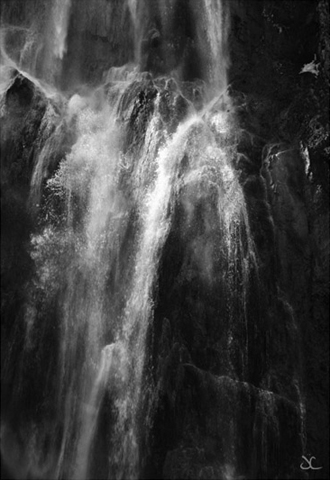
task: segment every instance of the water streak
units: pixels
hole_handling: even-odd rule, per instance
[[[54,0],[53,10],[54,9],[52,17],[53,18],[54,26],[55,33],[53,41],[53,51],[56,58],[62,59],[67,50],[66,41],[68,30],[70,11],[71,4],[71,0]]]

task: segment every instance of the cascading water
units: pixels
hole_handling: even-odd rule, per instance
[[[31,235],[30,252],[34,267],[33,278],[27,282],[27,296],[24,308],[25,338],[13,394],[23,398],[29,390],[24,377],[30,361],[34,364],[42,389],[35,413],[21,414],[18,426],[5,416],[2,425],[4,463],[15,478],[85,479],[90,478],[140,478],[145,465],[159,393],[150,353],[159,275],[164,263],[164,252],[174,230],[185,245],[184,262],[187,280],[195,278],[218,297],[223,316],[219,321],[224,333],[218,345],[221,361],[220,376],[233,378],[249,398],[258,397],[256,410],[272,419],[275,437],[279,436],[273,394],[249,390],[244,383],[250,380],[250,358],[256,339],[248,312],[252,285],[258,290],[258,256],[250,227],[247,206],[237,170],[237,137],[234,108],[227,90],[227,65],[228,1],[191,2],[191,21],[195,26],[193,43],[182,46],[183,58],[194,54],[202,66],[202,79],[190,79],[173,46],[169,47],[171,59],[166,59],[166,48],[175,40],[168,24],[180,2],[129,0],[119,6],[110,1],[115,20],[129,15],[131,31],[126,33],[136,42],[128,63],[114,63],[103,75],[103,84],[84,88],[77,84],[76,93],[49,93],[43,82],[56,83],[73,53],[71,24],[90,21],[95,33],[97,20],[88,18],[86,1],[78,2],[74,0],[54,0],[46,15],[52,38],[39,27],[11,25],[6,17],[1,45],[3,68],[10,69],[3,95],[13,87],[13,67],[24,73],[45,93],[50,102],[43,116],[34,163],[28,202],[38,225]],[[221,469],[223,478],[234,478],[238,469],[237,430],[233,422],[228,430]],[[25,63],[31,33],[43,38],[42,68],[35,68],[35,56],[29,65]],[[11,54],[6,34],[15,28],[25,28],[28,33],[19,57]],[[152,74],[143,72],[149,45],[163,58],[152,65]],[[56,156],[67,134],[69,147],[60,159]],[[262,442],[267,443],[267,426],[262,425]],[[49,356],[47,350],[49,334],[53,341]],[[267,464],[267,452],[262,445],[263,463]],[[95,0],[95,8],[105,8],[101,0]],[[298,382],[297,372],[293,367],[292,378]],[[118,26],[110,23],[106,28],[115,30]],[[258,431],[258,415],[253,432]],[[265,379],[262,389],[270,388]],[[226,388],[239,390],[231,383]],[[36,57],[41,52],[34,46]]]

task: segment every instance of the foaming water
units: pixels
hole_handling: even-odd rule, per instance
[[[243,193],[236,177],[231,158],[234,146],[230,140],[230,124],[224,111],[203,110],[201,114],[191,111],[172,134],[162,130],[159,93],[154,100],[154,110],[144,134],[143,148],[134,156],[122,153],[124,132],[117,120],[117,114],[122,98],[140,77],[121,74],[121,89],[116,82],[108,93],[109,104],[103,102],[101,109],[93,97],[72,96],[67,106],[65,121],[75,125],[77,140],[55,174],[47,183],[50,197],[64,202],[65,212],[60,224],[48,225],[43,232],[32,239],[34,247],[33,256],[39,268],[39,285],[49,297],[59,290],[59,281],[66,286],[61,299],[61,348],[59,368],[58,412],[64,411],[64,428],[57,463],[56,478],[69,474],[74,478],[88,478],[92,448],[104,399],[109,395],[114,423],[111,429],[111,460],[109,466],[112,478],[137,478],[141,459],[139,440],[142,427],[139,420],[146,355],[146,340],[153,313],[153,292],[163,248],[170,230],[177,202],[181,202],[186,212],[184,228],[190,230],[199,204],[209,202],[213,206],[205,218],[206,229],[202,237],[192,238],[189,247],[205,281],[212,283],[214,275],[214,260],[222,249],[227,270],[226,277],[231,289],[235,290],[234,279],[237,269],[243,267],[246,277],[243,283],[247,286],[249,269],[253,262],[254,250],[251,238]],[[134,244],[124,265],[120,259],[121,244],[132,218],[132,210],[136,212]],[[32,183],[32,198],[41,193],[42,172],[47,162],[47,145],[36,165]],[[125,286],[118,279],[111,287],[113,296],[122,298],[116,305],[108,306],[109,277],[119,279],[127,270],[130,279]],[[130,176],[124,191],[122,183],[128,172]],[[104,346],[105,337],[114,339],[112,343]],[[112,78],[118,78],[118,73],[112,73]],[[216,246],[215,239],[220,239],[220,244]]]

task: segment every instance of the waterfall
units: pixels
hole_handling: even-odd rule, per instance
[[[55,35],[53,48],[55,57],[62,59],[67,47],[66,45],[66,41],[69,19],[70,8],[71,4],[71,0],[66,0],[62,1],[56,0],[54,4],[54,13],[53,15],[55,31]]]
[[[221,0],[211,1],[213,0],[203,0],[202,5],[203,12],[205,16],[205,21],[198,25],[200,29],[199,36],[203,56],[209,57],[209,65],[206,66],[208,78],[214,96],[221,88],[225,90],[227,86],[227,79],[228,57],[226,43],[227,42],[228,22],[229,21],[226,6]],[[196,11],[197,15],[200,15],[199,10]]]
[[[21,47],[20,57],[10,55],[9,39],[1,41],[2,58],[9,73],[4,82],[3,99],[13,86],[12,68],[28,79],[46,103],[31,159],[32,170],[27,202],[34,226],[31,230],[28,249],[32,265],[22,309],[24,318],[24,339],[14,391],[23,398],[29,388],[25,375],[31,361],[36,367],[36,385],[40,386],[40,398],[25,417],[23,412],[16,426],[11,414],[2,422],[3,438],[2,454],[6,466],[15,478],[83,479],[102,478],[129,479],[141,478],[151,448],[154,417],[161,393],[161,383],[157,377],[159,355],[151,352],[158,339],[156,329],[157,305],[161,302],[160,279],[166,266],[166,254],[172,241],[185,245],[176,282],[196,289],[196,305],[191,307],[191,319],[198,315],[209,295],[216,296],[220,330],[215,373],[224,389],[248,399],[249,407],[255,400],[256,418],[253,427],[253,458],[261,448],[263,466],[269,462],[266,437],[269,427],[274,433],[275,443],[280,441],[280,428],[276,414],[277,399],[264,377],[250,390],[246,385],[257,369],[250,362],[260,334],[251,319],[251,291],[260,296],[259,259],[250,224],[250,215],[238,168],[238,129],[235,110],[227,85],[229,15],[228,2],[216,0],[191,1],[186,7],[188,40],[181,34],[174,49],[176,31],[169,26],[175,17],[175,9],[183,8],[180,2],[159,0],[152,2],[129,0],[125,2],[54,0],[51,8],[44,12],[47,28],[14,25],[30,31]],[[232,418],[224,428],[227,445],[223,450],[222,478],[234,478],[239,469],[237,412],[222,401]],[[79,63],[71,90],[60,91],[61,75]],[[27,60],[32,33],[42,39],[43,53],[34,45],[34,62]],[[202,78],[187,78],[192,58],[201,64]],[[103,73],[89,83],[81,81],[82,75],[96,71],[99,66]],[[94,61],[85,56],[93,41],[97,46]],[[131,43],[131,51],[122,54],[119,40]],[[287,342],[295,342],[295,319],[291,316],[292,335]],[[74,51],[74,35],[81,39],[81,50]],[[142,71],[152,59],[152,73]],[[42,56],[42,68],[36,68],[38,54]],[[187,368],[194,361],[188,355]],[[296,381],[297,372],[290,372]]]

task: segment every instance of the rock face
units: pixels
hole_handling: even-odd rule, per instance
[[[1,345],[2,364],[7,373],[2,379],[2,411],[5,416],[10,410],[18,422],[22,407],[20,396],[17,392],[18,385],[14,381],[17,374],[18,363],[15,359],[19,358],[25,342],[24,320],[27,295],[26,284],[33,271],[33,263],[29,254],[29,241],[35,222],[34,208],[31,202],[31,185],[33,168],[37,158],[48,139],[55,130],[59,117],[58,108],[53,101],[47,98],[39,87],[13,69],[11,83],[1,102],[1,185],[2,201],[1,205],[2,249],[1,269],[2,281],[2,317],[1,330],[2,334]],[[27,408],[33,410],[39,385],[35,385],[30,375],[25,380],[30,384],[29,393],[25,399]],[[49,166],[52,170],[52,160],[56,164],[57,159],[51,159]],[[61,148],[57,153],[61,156]]]
[[[19,327],[20,320],[13,322],[12,318],[17,318],[24,302],[24,285],[31,271],[31,262],[26,249],[33,222],[28,207],[29,190],[34,159],[42,140],[40,133],[43,118],[47,108],[47,102],[41,92],[37,91],[32,83],[17,72],[12,72],[13,78],[11,85],[2,104],[1,154],[1,167],[2,213],[1,218],[2,232],[2,270],[3,288],[2,293],[3,311],[2,336],[3,340],[2,359],[6,358],[8,345],[7,341]],[[2,406],[6,406],[6,402]]]
[[[182,421],[176,426],[182,433],[182,438],[176,448],[167,453],[163,469],[163,477],[172,479],[189,478],[217,479],[229,476],[236,478],[271,478],[282,477],[303,478],[298,468],[292,471],[292,457],[298,462],[300,458],[300,440],[295,433],[299,428],[300,418],[296,407],[283,397],[279,397],[263,390],[259,391],[247,383],[236,382],[228,377],[212,376],[190,364],[183,364],[182,383],[184,393],[178,402]],[[232,438],[237,435],[240,439],[239,445],[235,452],[231,451]],[[290,443],[290,451],[286,447]]]
[[[327,244],[329,181],[329,117],[324,105],[329,103],[329,34],[325,30],[325,19],[329,17],[329,8],[325,1],[299,2],[299,10],[294,2],[249,2],[248,9],[240,2],[235,2],[232,12],[231,47],[231,76],[233,88],[244,92],[245,106],[242,113],[242,127],[247,122],[250,136],[256,133],[262,138],[256,137],[254,148],[241,145],[251,160],[255,159],[267,184],[267,197],[275,227],[276,268],[281,288],[289,294],[288,300],[293,307],[301,329],[304,358],[304,394],[307,412],[306,421],[307,444],[306,451],[316,456],[323,469],[317,472],[318,478],[325,478],[328,474],[328,383],[327,377],[328,365],[326,358],[328,350],[328,304],[329,292],[325,280],[328,276],[329,254]],[[312,63],[313,59],[317,67],[316,73],[300,73],[304,65]],[[264,155],[257,153],[257,148],[264,148]],[[267,163],[258,164],[262,158]]]
[[[234,262],[231,266],[232,284],[223,283],[223,257],[219,256],[216,271],[203,271],[207,258],[198,259],[204,251],[213,256],[213,242],[222,243],[215,228],[204,220],[212,217],[215,199],[211,186],[195,207],[193,220],[187,228],[184,200],[176,202],[171,229],[160,259],[153,325],[148,338],[149,354],[147,374],[154,388],[153,423],[143,462],[143,478],[261,478],[308,478],[300,468],[302,454],[316,457],[318,478],[328,478],[328,365],[329,165],[329,124],[328,111],[329,64],[328,3],[324,0],[306,1],[234,0],[230,2],[229,48],[230,52],[229,89],[233,104],[237,146],[235,168],[246,199],[249,223],[260,262],[259,269],[252,267],[246,279],[244,268]],[[65,100],[46,94],[43,89],[13,69],[10,86],[1,103],[2,221],[2,364],[7,368],[2,391],[2,409],[13,425],[20,425],[20,412],[32,417],[38,404],[38,416],[51,409],[37,397],[45,384],[45,397],[54,395],[57,387],[49,381],[57,366],[48,357],[55,358],[59,347],[56,305],[48,305],[53,328],[43,330],[43,346],[33,345],[23,386],[14,383],[24,339],[25,306],[28,302],[26,287],[35,267],[28,252],[29,237],[36,226],[35,205],[41,200],[46,211],[48,198],[44,191],[31,191],[32,173],[36,157],[43,151],[48,157],[47,167],[37,173],[46,183],[74,142],[74,128],[63,120]],[[143,68],[157,77],[182,67],[183,94],[174,80],[154,79],[150,73],[130,86],[120,104],[120,119],[126,127],[125,152],[134,156],[139,150],[159,92],[161,119],[173,132],[203,88],[203,76],[194,27],[197,2],[169,1],[165,17],[161,8],[164,2],[150,2],[137,13],[148,17],[147,28],[136,39],[129,2],[113,0],[72,0],[63,69],[56,73],[56,83],[69,91],[76,83],[99,83],[110,67],[119,67],[140,55]],[[45,14],[45,1],[31,0],[24,2],[4,1],[3,21],[30,27],[32,23],[31,11],[37,10],[40,26]],[[43,72],[46,46],[36,61],[36,72]],[[105,436],[98,440],[103,460],[107,458]],[[240,231],[242,242],[238,255],[247,251],[247,240]],[[18,38],[17,52],[26,40]],[[141,47],[137,53],[134,45],[139,39]],[[108,87],[114,79],[108,74]],[[50,367],[42,371],[43,362]],[[182,171],[187,167],[182,159]]]

